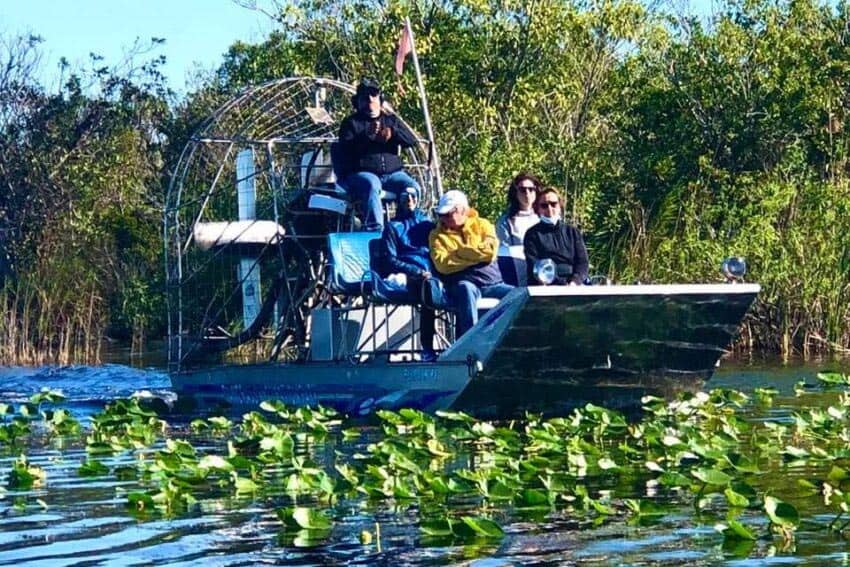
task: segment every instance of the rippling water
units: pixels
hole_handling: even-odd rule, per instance
[[[283,542],[274,509],[281,504],[270,497],[210,499],[193,516],[174,519],[138,516],[126,507],[125,493],[139,488],[137,481],[118,481],[114,476],[81,478],[76,471],[87,456],[83,445],[62,447],[35,443],[26,448],[30,461],[46,470],[47,482],[37,490],[22,492],[0,490],[0,565],[254,565],[258,564],[325,565],[344,563],[355,565],[466,564],[481,567],[591,563],[604,565],[687,564],[846,564],[850,562],[845,541],[801,530],[796,550],[776,550],[773,541],[758,540],[746,554],[725,549],[711,524],[693,525],[692,516],[670,514],[652,526],[629,526],[617,520],[592,529],[565,515],[549,515],[542,523],[513,518],[503,523],[507,536],[495,545],[442,547],[425,545],[417,528],[416,505],[392,506],[360,500],[339,502],[334,508],[335,524],[327,542],[317,547],[302,548]],[[21,402],[44,387],[62,390],[73,413],[81,418],[101,409],[107,400],[126,397],[142,391],[173,402],[168,377],[163,371],[111,364],[98,367],[28,368],[0,368],[0,401]],[[788,394],[798,380],[812,377],[824,365],[791,367],[767,366],[726,366],[709,385],[749,390],[758,386],[773,386]],[[381,551],[374,545],[361,545],[360,530],[373,530],[377,521],[381,524]],[[17,454],[0,455],[0,486],[6,487],[8,472]],[[132,456],[103,459],[109,467],[132,463]],[[787,406],[775,410],[780,414],[789,412]],[[643,487],[632,488],[638,495]]]

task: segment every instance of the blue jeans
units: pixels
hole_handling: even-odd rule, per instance
[[[368,231],[382,231],[384,222],[384,218],[380,195],[382,188],[387,191],[398,194],[408,187],[415,187],[417,194],[421,194],[421,189],[418,183],[407,173],[403,169],[393,173],[380,176],[370,172],[357,172],[346,177],[342,185],[353,199],[363,202],[365,210],[364,229]]]
[[[459,339],[464,333],[477,323],[478,317],[477,301],[482,297],[502,299],[515,287],[502,283],[479,287],[472,283],[462,279],[448,290],[453,306],[457,313],[455,338]]]

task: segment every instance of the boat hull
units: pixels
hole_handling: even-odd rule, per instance
[[[344,362],[317,362],[216,368],[175,374],[171,379],[178,394],[222,398],[241,406],[254,405],[272,397],[294,405],[326,405],[350,415],[364,415],[379,408],[458,409],[482,417],[508,417],[530,412],[559,415],[587,402],[623,407],[639,404],[640,397],[648,393],[666,395],[682,389],[694,389],[710,378],[738,331],[741,320],[759,291],[759,285],[698,285],[597,286],[516,288],[496,307],[487,312],[473,328],[433,363],[370,361],[355,364]]]
[[[370,363],[352,364],[342,362],[224,366],[180,372],[171,376],[172,386],[181,398],[194,406],[213,407],[224,405],[237,409],[254,409],[264,400],[276,399],[293,406],[326,406],[350,416],[368,415],[378,409],[399,409],[408,407],[430,412],[450,407],[470,381],[467,364],[406,362],[392,364],[374,361]]]

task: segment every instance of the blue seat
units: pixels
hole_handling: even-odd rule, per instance
[[[327,234],[330,254],[329,263],[329,289],[334,293],[352,296],[363,296],[372,292],[372,277],[370,267],[369,242],[381,237],[379,232],[339,232]]]

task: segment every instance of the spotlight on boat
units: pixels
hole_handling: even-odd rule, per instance
[[[556,267],[554,261],[548,258],[544,258],[536,261],[533,267],[533,273],[536,279],[541,283],[545,285],[550,285],[555,280],[556,272]]]
[[[731,257],[723,260],[720,268],[721,272],[728,282],[734,282],[743,281],[747,268],[744,258],[740,257]]]

